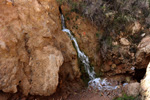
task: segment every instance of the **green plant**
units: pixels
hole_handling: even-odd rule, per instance
[[[137,98],[132,96],[128,96],[125,94],[121,97],[119,97],[112,100],[135,100]]]
[[[71,19],[68,17],[65,18],[69,21]]]
[[[80,70],[81,74],[81,78],[85,85],[86,86],[88,86],[88,83],[90,80],[89,76],[84,67],[84,65],[80,59],[78,57],[78,63]]]
[[[99,39],[100,35],[100,31],[97,31],[96,33],[96,37],[98,37]]]
[[[76,22],[79,18],[79,16],[76,16]]]
[[[74,12],[78,12],[77,5],[76,1],[75,3],[74,1],[73,3],[71,3],[72,8],[71,11]]]
[[[78,25],[74,25],[73,28],[74,29],[78,29]]]
[[[88,86],[88,83],[90,80],[89,76],[84,67],[84,65],[80,59],[79,57],[78,59],[78,63],[80,70],[81,74],[81,78],[86,86]],[[77,49],[73,41],[72,42],[72,43],[74,47],[76,50],[77,51]],[[74,37],[74,33],[71,32],[71,33]],[[78,54],[79,53],[77,53],[77,54]]]

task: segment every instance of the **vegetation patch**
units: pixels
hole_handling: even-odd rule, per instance
[[[84,67],[84,65],[78,57],[78,63],[80,70],[81,74],[81,78],[83,81],[86,87],[87,85],[88,87],[88,83],[90,80],[89,76]]]

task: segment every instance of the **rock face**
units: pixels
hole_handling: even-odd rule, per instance
[[[101,59],[99,58],[98,45],[98,37],[100,34],[101,33],[97,30],[97,26],[92,25],[92,23],[80,15],[74,12],[73,13],[67,4],[61,6],[63,14],[64,14],[66,22],[66,27],[71,30],[71,31],[77,40],[78,43],[81,50],[82,51],[89,57],[91,65],[94,67],[96,72],[99,72],[98,66],[99,67],[101,63]]]
[[[147,69],[145,77],[142,81],[141,79],[141,86],[140,91],[142,96],[142,100],[150,100],[150,62],[147,67]]]
[[[20,90],[16,87],[19,86],[24,95],[30,94],[33,95],[42,95],[47,96],[55,93],[57,87],[60,80],[67,80],[65,79],[73,80],[80,77],[80,73],[78,67],[77,59],[77,55],[75,50],[69,38],[66,34],[61,31],[61,24],[59,16],[60,16],[58,6],[55,0],[1,0],[0,3],[0,61],[0,89],[4,92],[10,92],[15,93]],[[71,77],[65,77],[69,75]]]
[[[150,36],[146,36],[146,37],[142,39],[138,46],[138,50],[139,49],[137,53],[136,54],[137,62],[141,62],[145,57],[150,55]]]
[[[139,45],[137,46],[140,48],[139,51],[138,50],[136,57],[137,55],[137,61],[140,62],[144,59],[146,59],[147,56],[150,56],[150,36],[146,36],[148,37],[143,38]],[[150,98],[150,87],[149,89],[150,85],[150,62],[147,67],[145,78],[141,81],[141,90],[142,100],[149,100]],[[150,60],[148,59],[146,60],[144,61],[147,62]]]
[[[48,47],[43,47],[43,50],[36,50],[33,55],[33,59],[31,60],[29,65],[32,66],[32,72],[33,76],[31,78],[32,82],[31,80],[31,88],[30,93],[32,94],[36,94],[36,95],[40,94],[47,95],[51,94],[55,91],[58,84],[58,75],[59,67],[62,65],[63,61],[63,57],[60,51],[59,51],[55,48],[51,46],[46,46]]]
[[[148,59],[150,55],[150,36],[146,36],[146,37],[142,39],[143,40],[139,43],[138,47],[139,49],[136,55],[137,59],[137,62],[141,62],[144,58],[144,62],[146,63],[150,60]],[[150,98],[150,87],[149,89],[150,85],[150,62],[147,67],[146,74],[145,73],[145,77],[142,81],[141,79],[141,90],[140,88],[141,92],[140,90],[142,96],[142,100],[149,100]]]
[[[149,9],[149,0],[124,0],[126,1],[118,0],[87,0],[89,1],[81,0],[74,0],[71,2],[66,0],[61,2],[62,6],[62,10],[66,20],[66,26],[72,31],[78,42],[81,49],[85,54],[89,56],[91,64],[94,65],[95,71],[98,75],[109,76],[113,76],[117,75],[121,77],[124,75],[130,76],[130,80],[134,79],[138,81],[144,76],[146,67],[150,59],[149,54],[144,52],[149,51],[149,46],[142,48],[140,46],[142,43],[147,44],[150,40],[147,36],[149,35]],[[96,27],[88,24],[84,18],[74,12],[80,13],[97,25]],[[67,9],[68,4],[72,9],[70,10]],[[126,81],[129,79],[122,81],[122,82]]]
[[[69,12],[66,8],[67,7],[62,7],[64,10],[64,14],[66,18],[66,24],[69,29],[73,32],[78,41],[80,47],[82,51],[83,51],[92,59],[91,62],[94,62],[95,66],[99,66],[96,69],[97,73],[101,74],[101,71],[105,73],[104,76],[109,76],[117,74],[123,74],[127,73],[131,75],[131,76],[134,75],[136,69],[141,69],[146,68],[147,64],[147,60],[144,59],[142,62],[137,62],[136,56],[139,49],[138,45],[143,38],[149,34],[149,16],[150,18],[149,11],[149,1],[147,0],[124,0],[126,1],[118,0],[87,0],[89,1],[81,0],[75,0],[71,2],[67,0],[66,0],[72,9],[73,10]],[[97,30],[91,26],[90,26],[86,23],[86,25],[83,24],[84,22],[81,17],[76,14],[72,13],[72,11],[74,11],[79,13],[83,15],[94,23],[98,26]],[[100,42],[99,43],[99,44],[94,41],[94,39]],[[65,0],[64,3],[62,4],[65,4]],[[97,48],[97,50],[94,49]],[[99,51],[99,53],[96,52]],[[96,34],[99,33],[101,34]]]

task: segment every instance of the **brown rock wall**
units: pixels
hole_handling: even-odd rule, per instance
[[[56,92],[56,89],[60,80],[68,79],[67,75],[70,74],[70,81],[80,77],[80,73],[78,67],[77,59],[77,55],[75,50],[69,38],[66,34],[61,31],[61,26],[60,17],[58,6],[55,0],[2,0],[0,3],[0,61],[0,90],[6,92],[10,92],[15,93],[19,91],[17,87],[19,86],[21,90],[26,96],[29,92],[32,95],[46,95],[44,96],[50,95]],[[59,78],[60,75],[60,79]]]

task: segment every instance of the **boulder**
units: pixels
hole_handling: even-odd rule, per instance
[[[126,94],[130,96],[138,97],[137,96],[139,95],[140,91],[139,92],[140,88],[140,83],[136,82],[135,83],[131,83],[127,85],[125,85],[124,89]]]
[[[150,62],[147,67],[145,78],[141,80],[140,87],[140,92],[142,96],[142,100],[150,100]]]
[[[15,93],[21,91],[25,95],[31,94],[32,95],[37,95],[48,96],[56,92],[58,85],[59,81],[65,80],[74,80],[80,77],[80,72],[78,66],[77,59],[77,55],[72,43],[67,34],[61,31],[61,22],[60,17],[59,8],[55,0],[2,0],[0,3],[0,62],[0,89],[4,92],[8,92]]]
[[[58,73],[59,69],[63,62],[63,58],[64,59],[61,52],[55,48],[51,46],[46,46],[45,48],[44,46],[42,50],[35,50],[34,54],[32,55],[32,59],[30,61],[29,66],[32,66],[31,70],[32,70],[31,82],[31,86],[30,93],[36,95],[48,95],[53,94],[56,90],[58,83],[58,77],[59,79]]]
[[[138,67],[142,68],[142,66],[145,67],[148,65],[150,59],[149,55],[150,57],[150,36],[145,36],[147,37],[144,37],[141,41],[138,46],[138,50],[135,56],[136,56],[136,60],[137,64],[141,65]]]

